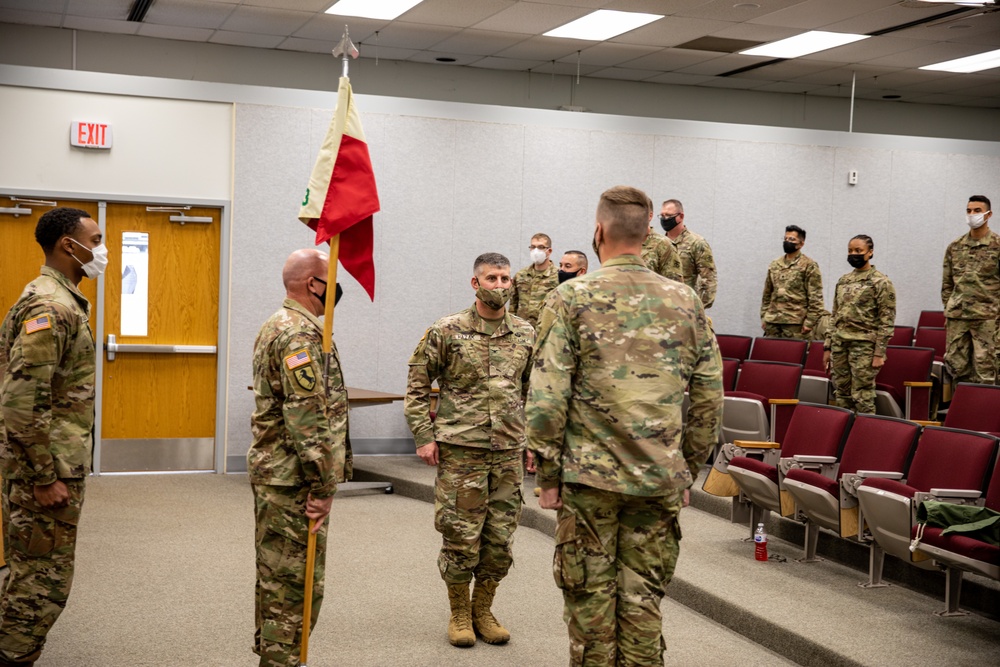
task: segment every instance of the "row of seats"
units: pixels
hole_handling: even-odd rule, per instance
[[[917,534],[916,508],[926,498],[990,507],[1000,512],[1000,462],[997,457],[998,441],[994,434],[917,423],[893,417],[866,415],[827,405],[797,403],[781,438],[764,442],[737,440],[727,445],[727,457],[718,457],[703,488],[709,493],[734,496],[734,521],[737,503],[745,509],[751,530],[771,512],[805,523],[805,562],[815,562],[819,528],[829,530],[841,537],[868,543],[870,551],[869,587],[882,586],[882,566],[886,552],[924,569],[941,568],[947,572],[945,615],[958,614],[963,570],[1000,580],[1000,548],[962,535],[941,535],[941,529],[923,529],[921,543],[911,552],[911,541]],[[970,413],[987,408],[1000,413],[1000,388],[962,384],[954,402],[965,402]]]

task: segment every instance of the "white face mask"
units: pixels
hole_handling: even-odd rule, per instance
[[[529,255],[531,261],[536,265],[542,264],[546,260],[547,256],[545,250],[537,249],[531,249]]]
[[[106,247],[103,243],[93,248],[88,248],[74,239],[70,238],[70,240],[91,252],[93,256],[92,260],[86,263],[81,262],[80,259],[73,255],[74,259],[79,262],[88,278],[95,279],[105,271],[108,263],[108,251]]]
[[[972,229],[977,229],[983,225],[986,221],[985,219],[986,213],[989,213],[989,211],[984,213],[968,214],[966,216],[968,225]]]

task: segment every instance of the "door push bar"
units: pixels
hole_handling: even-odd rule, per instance
[[[117,344],[115,334],[108,334],[105,347],[108,361],[114,361],[117,354],[128,353],[177,354],[217,354],[217,346],[199,345],[166,345],[144,344]]]

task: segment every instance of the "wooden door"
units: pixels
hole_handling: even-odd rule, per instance
[[[214,470],[218,316],[221,210],[217,208],[195,208],[181,212],[149,212],[146,205],[110,203],[107,208],[105,241],[109,252],[104,298],[105,352],[103,378],[100,470],[104,472],[167,470]],[[204,218],[211,222],[172,222],[169,217],[181,214],[188,218]],[[134,298],[145,282],[145,318],[137,315],[143,300]]]
[[[53,207],[25,203],[22,207],[31,209],[31,214],[18,216],[0,213],[0,250],[4,258],[0,265],[0,319],[2,319],[17,300],[26,285],[40,274],[40,269],[44,262],[44,255],[34,236],[35,229],[40,217]],[[96,334],[97,281],[85,278],[79,284],[80,290],[91,304],[91,332]],[[57,206],[78,208],[88,212],[94,220],[98,220],[98,208],[95,202],[58,200]],[[0,204],[2,208],[16,208],[17,203],[2,197]]]

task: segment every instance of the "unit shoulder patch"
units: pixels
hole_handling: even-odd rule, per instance
[[[293,371],[293,375],[296,381],[301,387],[307,391],[311,391],[315,388],[317,381],[312,365],[306,365],[304,366],[298,367]]]

